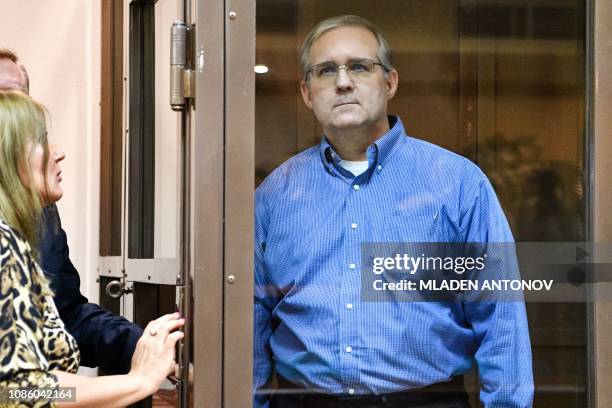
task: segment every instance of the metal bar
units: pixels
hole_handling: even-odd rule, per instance
[[[585,235],[584,239],[588,242],[593,242],[593,206],[594,179],[591,171],[593,167],[593,151],[592,147],[593,139],[593,107],[594,39],[594,0],[585,0],[585,71],[584,107],[585,111],[584,118],[584,154],[585,158],[583,180],[583,189],[585,193]],[[596,408],[597,398],[596,391],[597,375],[595,355],[596,350],[595,345],[595,285],[590,285],[586,288],[588,301],[586,305],[587,320],[586,335],[587,360],[586,397],[587,407]],[[594,272],[592,266],[587,266],[587,276],[593,280]]]
[[[612,63],[612,3],[601,1],[594,1],[593,48],[592,127],[592,163],[591,167],[592,197],[592,224],[594,242],[612,242],[612,213],[609,206],[612,201],[612,186],[609,181],[612,164],[612,127],[609,116],[612,105],[612,79],[609,74],[609,68]],[[610,357],[612,353],[612,303],[604,301],[612,292],[612,282],[600,282],[596,284],[594,308],[594,352],[593,359],[595,366],[595,396],[594,407],[601,408],[612,406],[612,365]]]
[[[192,22],[191,9],[191,0],[179,0],[179,9],[181,6],[181,1],[182,3],[182,14],[178,15],[182,17],[182,21],[185,21],[188,25]]]
[[[98,275],[101,276],[121,278],[125,277],[124,276],[124,271],[123,258],[120,256],[104,256],[98,258]]]
[[[127,259],[128,249],[128,222],[127,218],[128,210],[128,179],[129,135],[130,112],[129,105],[130,97],[129,93],[130,87],[129,73],[130,61],[130,48],[129,44],[131,27],[130,10],[129,2],[123,2],[123,45],[123,64],[122,68],[123,84],[122,107],[122,136],[121,141],[122,145],[121,166],[122,195],[121,200],[121,258],[123,273],[125,277],[125,263]],[[128,320],[133,321],[133,296],[128,297],[122,297],[120,301],[121,307],[121,314]]]
[[[223,250],[224,138],[224,24],[224,2],[216,0],[200,0],[196,3],[195,20],[196,28],[195,52],[197,56],[195,70],[197,107],[194,112],[195,126],[192,141],[192,172],[195,176],[192,181],[193,237],[192,236],[194,287],[193,343],[197,345],[193,352],[194,374],[194,407],[222,407],[222,381],[223,285]]]
[[[253,285],[253,231],[255,132],[255,76],[253,68],[255,63],[255,2],[248,0],[226,0],[226,67],[225,132],[225,276],[224,301],[223,406],[240,408],[249,407],[252,403]]]
[[[186,320],[184,330],[185,336],[178,346],[178,360],[180,377],[181,381],[178,385],[178,406],[182,408],[188,408],[190,351],[192,318],[191,309],[192,287],[190,274],[191,266],[191,213],[190,209],[191,201],[191,153],[190,110],[186,109],[181,116],[181,220],[180,271],[176,282],[179,288],[179,308]]]
[[[181,272],[181,264],[179,259],[171,258],[163,259],[159,258],[137,259],[127,258],[125,261],[125,272],[129,281],[135,281],[154,284],[177,285],[178,276]]]
[[[183,22],[187,21],[185,17],[186,7],[186,0],[178,0],[177,3],[177,20]]]

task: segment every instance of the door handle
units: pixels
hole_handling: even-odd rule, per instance
[[[114,299],[118,299],[125,294],[133,293],[133,287],[128,287],[125,283],[118,280],[113,280],[106,285],[105,292],[109,297]]]

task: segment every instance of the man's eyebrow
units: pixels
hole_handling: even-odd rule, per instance
[[[377,57],[352,57],[345,60],[346,62],[358,60],[370,60],[374,62],[378,61],[377,60]],[[332,63],[340,65],[343,65],[331,60],[326,60],[318,63],[314,63],[310,66],[320,65],[321,64],[328,63]]]

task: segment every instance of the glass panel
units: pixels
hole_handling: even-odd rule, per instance
[[[570,0],[556,1],[416,1],[388,0],[381,6],[367,0],[309,1],[257,0],[257,64],[265,65],[269,70],[256,76],[256,180],[257,186],[277,166],[298,152],[321,141],[321,129],[309,109],[304,106],[299,90],[301,74],[297,52],[307,32],[321,19],[342,14],[358,14],[379,25],[389,38],[400,80],[399,90],[389,107],[389,113],[400,115],[409,135],[429,141],[467,157],[479,165],[493,184],[517,241],[584,241],[586,208],[585,173],[585,42],[586,6],[583,1]],[[527,308],[532,346],[534,376],[536,387],[534,407],[586,407],[587,367],[587,311],[584,303],[528,303]],[[479,397],[476,372],[467,377],[472,403]]]
[[[154,241],[154,219],[155,119],[154,112],[155,88],[154,56],[155,56],[153,3],[149,1],[134,1],[130,3],[129,76],[130,95],[129,106],[129,146],[128,169],[128,257],[133,258],[152,258]]]
[[[170,56],[170,28],[177,17],[178,0],[158,0],[155,4],[155,76],[156,80],[155,87],[155,235],[154,249],[155,258],[176,258],[177,254],[179,183],[180,114],[171,110],[169,102]]]
[[[180,114],[171,110],[169,100],[170,27],[176,19],[179,0],[133,1],[131,9],[130,108],[129,210],[129,249],[128,254],[130,258],[154,258],[173,259],[177,256],[179,185]]]
[[[178,0],[135,0],[130,3],[130,127],[128,190],[128,258],[125,269],[128,283],[133,286],[132,301],[126,306],[133,305],[133,321],[143,327],[151,320],[176,310],[176,286],[159,283],[163,281],[176,282],[176,268],[169,269],[158,265],[174,265],[177,254],[179,174],[178,169],[179,129],[179,114],[170,110],[169,99],[170,27],[177,17]],[[156,406],[170,407],[178,405],[175,387],[167,380],[155,394],[131,406],[136,408]],[[150,270],[144,270],[143,266],[150,265]]]

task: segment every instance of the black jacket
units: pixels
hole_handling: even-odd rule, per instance
[[[122,317],[115,315],[95,304],[89,302],[80,292],[80,276],[70,260],[66,234],[61,227],[59,215],[54,204],[43,211],[41,234],[39,238],[39,256],[41,265],[54,293],[54,300],[61,318],[70,334],[77,340],[81,355],[81,365],[92,367],[100,367],[106,374],[120,374],[129,372],[132,357],[137,341],[142,333],[142,329]]]

